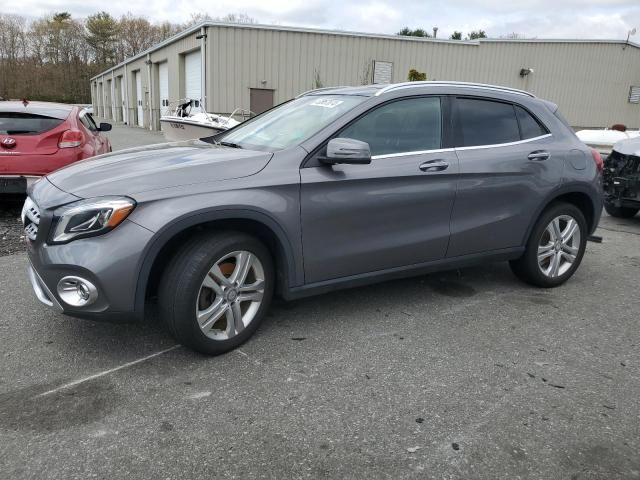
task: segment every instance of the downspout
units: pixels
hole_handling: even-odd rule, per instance
[[[107,97],[107,92],[105,84],[105,78],[104,73],[101,78],[102,82],[102,101],[103,105],[102,114],[102,118],[106,118],[107,108],[107,101],[106,103]]]
[[[149,130],[154,130],[153,107],[152,109],[153,103],[153,87],[151,71],[152,62],[151,61],[150,53],[148,53],[146,62],[147,66],[148,79],[149,91],[148,103],[149,119]]]
[[[129,100],[128,81],[127,65],[125,62],[124,67],[124,90],[125,96],[124,114],[123,119],[128,126],[129,124]]]
[[[199,37],[201,41],[201,102],[201,108],[203,112],[208,112],[207,105],[208,101],[207,95],[206,66],[207,62],[206,58],[206,42],[207,38],[206,27],[201,27],[201,28]]]
[[[111,95],[111,108],[112,120],[115,122],[117,118],[116,107],[116,98],[115,93],[116,89],[115,82],[114,70],[112,70]]]

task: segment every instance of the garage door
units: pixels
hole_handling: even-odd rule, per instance
[[[168,66],[167,62],[159,63],[159,87],[160,109],[161,116],[169,115],[169,104],[168,81]]]
[[[193,100],[192,112],[200,112],[201,92],[201,54],[200,50],[198,50],[185,55],[185,97]]]
[[[140,71],[134,72],[136,90],[136,94],[137,116],[137,125],[143,128],[144,124],[144,114],[142,92],[142,80]]]

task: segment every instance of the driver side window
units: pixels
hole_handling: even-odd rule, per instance
[[[340,132],[339,137],[350,138],[363,141],[369,144],[372,156],[437,149],[441,148],[442,126],[441,101],[439,97],[422,97],[400,100],[387,104],[370,111]]]

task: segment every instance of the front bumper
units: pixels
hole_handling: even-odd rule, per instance
[[[152,237],[152,232],[126,219],[120,226],[105,235],[76,240],[63,245],[48,245],[46,241],[47,231],[39,230],[35,240],[26,239],[29,262],[29,277],[36,297],[47,306],[70,316],[102,320],[125,321],[139,317],[142,312],[135,312],[135,297],[144,248]],[[66,303],[58,292],[58,284],[63,278],[72,276],[86,279],[97,288],[97,298],[89,305],[82,307],[75,307]],[[49,223],[41,220],[40,227]],[[42,217],[47,216],[43,210]]]

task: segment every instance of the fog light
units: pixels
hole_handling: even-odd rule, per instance
[[[92,283],[85,279],[74,276],[68,276],[61,279],[58,284],[57,289],[58,294],[63,302],[74,307],[83,307],[94,303],[98,296],[97,288]]]

